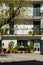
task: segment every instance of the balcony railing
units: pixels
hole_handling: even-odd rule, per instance
[[[26,34],[26,36],[31,35],[40,35],[41,33],[41,29],[39,24],[37,28],[37,24],[35,28],[24,28],[24,25],[23,28],[17,28],[19,27],[12,29],[8,29],[7,31],[4,31],[6,32],[2,34],[5,35],[20,35],[18,36],[23,35],[25,36]],[[12,34],[10,34],[10,30],[14,33]],[[16,33],[20,31],[19,30],[23,32],[19,34],[20,33]],[[27,31],[27,33],[24,32]],[[38,27],[39,27],[39,28],[38,29]],[[9,34],[8,32],[9,31]]]
[[[17,34],[19,35],[3,35],[2,38],[4,40],[12,40],[16,39],[23,40],[34,39],[41,39],[42,35],[28,35],[20,34],[22,35]]]
[[[17,19],[17,21],[24,19],[22,20],[38,20],[43,19],[43,16],[41,15],[39,16],[30,16],[26,17],[28,16],[22,18],[22,17],[17,18],[19,17],[17,17],[12,20],[15,20]]]
[[[41,2],[42,1],[43,3],[43,0],[24,0],[29,2],[36,1]]]

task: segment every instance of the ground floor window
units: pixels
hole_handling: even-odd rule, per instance
[[[28,44],[28,40],[17,40],[17,44],[20,46],[27,46]]]

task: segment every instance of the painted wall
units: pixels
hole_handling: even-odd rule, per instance
[[[30,45],[30,41],[28,39],[28,45]]]
[[[14,31],[15,34],[28,34],[29,30],[30,31],[34,32],[33,31],[32,27],[33,29],[33,22],[29,22],[28,24],[24,23],[26,24],[20,24],[14,25],[15,30]]]
[[[3,49],[4,48],[8,48],[8,46],[9,42],[13,41],[14,42],[14,46],[15,48],[17,44],[17,40],[2,40],[2,45],[4,43]]]
[[[41,19],[41,28],[43,28],[43,19]]]
[[[43,15],[42,12],[43,14],[43,4],[41,4],[40,11],[41,15]]]

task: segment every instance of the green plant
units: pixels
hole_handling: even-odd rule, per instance
[[[17,42],[17,49],[20,45],[19,42],[18,44]]]
[[[18,53],[18,49],[16,48],[14,48],[14,52],[17,53]]]
[[[24,53],[28,53],[28,49],[24,51],[26,52]]]
[[[28,47],[28,52],[29,52],[33,51],[34,53],[34,47],[33,42],[30,41],[30,45]]]
[[[28,34],[33,34],[33,32],[31,31],[29,31]]]
[[[0,34],[3,34],[4,33],[4,29],[2,28],[0,28]]]
[[[10,29],[6,28],[5,28],[5,34],[9,34],[6,32]]]
[[[10,43],[9,41],[8,48],[8,53],[12,53],[13,52],[14,42],[12,40]]]
[[[14,44],[14,42],[12,41],[10,42],[9,42],[8,46],[9,48],[13,48]]]

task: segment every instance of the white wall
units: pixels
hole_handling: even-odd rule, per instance
[[[19,22],[19,24],[15,24],[14,27],[14,34],[28,34],[29,31],[33,31],[32,27],[33,29],[33,22],[29,21],[29,23],[25,23],[24,25],[24,23],[20,24]],[[4,29],[4,32],[5,32],[5,29],[8,28],[9,28],[9,24],[7,24],[1,27]],[[9,30],[7,32],[9,35]],[[26,22],[27,22],[27,21],[26,20]]]
[[[28,39],[28,45],[30,45],[30,41]]]
[[[41,28],[43,28],[43,19],[41,19]]]
[[[41,40],[43,40],[43,36],[42,35]]]
[[[40,7],[41,11],[41,15],[43,15],[43,4],[41,4],[41,9]],[[41,19],[41,28],[43,28],[43,19]]]
[[[40,11],[42,17],[43,15],[43,4],[41,4]],[[41,19],[41,28],[43,28],[43,19]]]
[[[14,46],[15,48],[17,44],[17,40],[2,40],[2,45],[4,43],[3,49],[4,48],[8,48],[8,46],[9,42],[13,41],[14,42]]]
[[[14,33],[17,34],[28,34],[29,30],[30,31],[34,32],[33,31],[32,27],[33,29],[33,22],[28,23],[30,24],[17,24],[17,28],[15,24],[14,26],[16,27],[14,27],[15,29]]]
[[[43,4],[41,4],[40,11],[42,14],[43,10]]]

